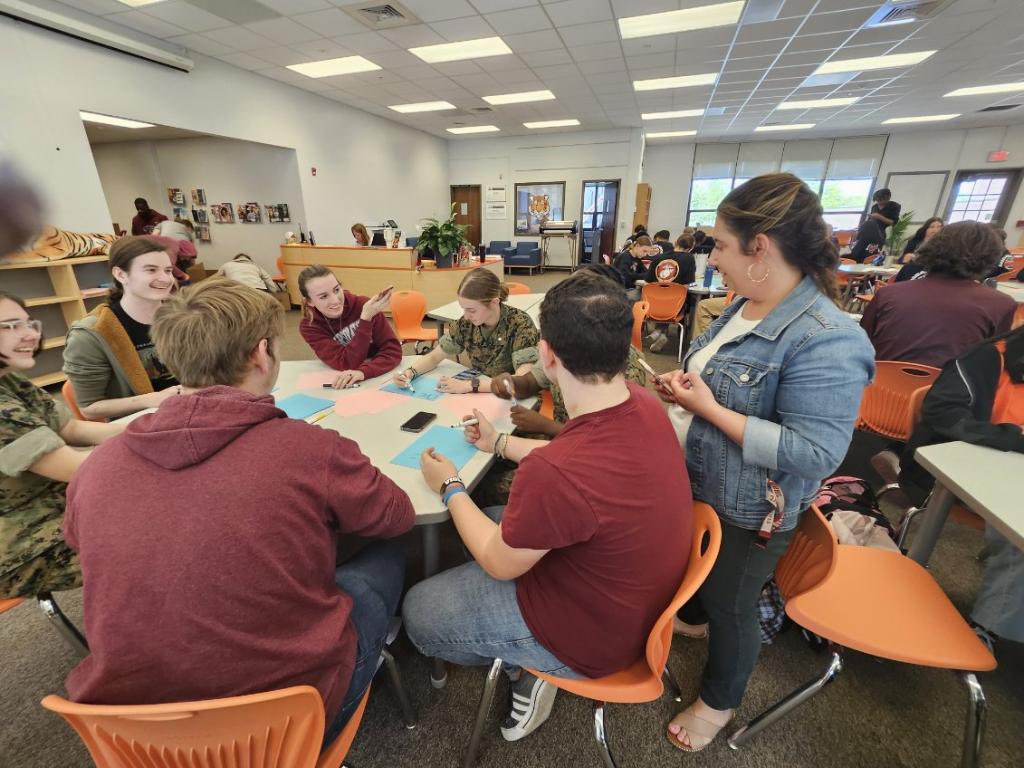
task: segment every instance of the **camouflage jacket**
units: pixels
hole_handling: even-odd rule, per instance
[[[65,504],[66,483],[50,480],[27,470],[41,458],[66,444],[59,434],[71,417],[65,406],[55,401],[45,392],[20,375],[12,373],[0,376],[0,574],[6,573],[37,557],[62,540],[61,529]]]
[[[455,356],[464,351],[468,354],[472,367],[491,377],[504,373],[512,374],[519,365],[536,362],[539,333],[529,315],[521,310],[502,303],[499,321],[495,327],[487,331],[481,326],[474,326],[469,320],[462,318],[449,326],[449,331],[438,342],[445,353]]]
[[[550,389],[553,403],[553,416],[556,421],[563,423],[567,422],[569,418],[558,385],[550,381],[544,372],[542,366],[538,363],[530,371],[542,389]],[[625,377],[627,381],[633,382],[641,386],[646,386],[648,381],[648,375],[637,361],[641,356],[634,346],[630,345]]]

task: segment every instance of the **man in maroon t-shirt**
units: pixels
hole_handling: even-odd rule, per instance
[[[166,216],[150,208],[147,201],[143,198],[136,198],[134,204],[138,214],[132,219],[131,230],[131,235],[147,235],[152,233],[157,224],[168,219]]]
[[[478,447],[520,463],[506,507],[482,511],[472,502],[451,461],[429,450],[420,459],[427,485],[440,492],[474,561],[417,584],[406,596],[403,609],[407,633],[422,654],[466,665],[483,665],[501,657],[513,682],[512,708],[501,729],[507,741],[520,739],[546,721],[557,689],[519,668],[528,667],[565,678],[598,678],[621,670],[642,659],[649,633],[679,587],[685,570],[692,531],[692,498],[683,456],[665,411],[651,393],[624,380],[632,327],[631,307],[622,288],[603,276],[585,270],[551,288],[541,306],[539,357],[547,376],[560,387],[570,419],[561,433],[549,443],[498,433],[479,411],[473,412],[480,425],[466,428],[466,437]],[[644,478],[637,479],[635,458],[646,456]]]

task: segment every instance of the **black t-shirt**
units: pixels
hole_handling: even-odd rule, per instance
[[[696,262],[693,254],[685,252],[672,252],[653,257],[643,278],[648,283],[660,282],[658,278],[658,266],[667,261],[674,261],[678,266],[678,272],[671,281],[686,286],[694,281],[696,270]]]
[[[159,359],[155,350],[155,346],[150,337],[150,325],[141,323],[132,318],[124,311],[119,302],[111,302],[110,307],[124,328],[135,348],[154,390],[159,391],[178,384],[178,382]]]
[[[872,207],[871,212],[880,214],[894,223],[899,220],[901,211],[901,204],[891,200],[881,207],[877,202]],[[878,221],[884,232],[888,225],[883,222]]]

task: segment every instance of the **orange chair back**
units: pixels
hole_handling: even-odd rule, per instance
[[[644,322],[650,309],[650,303],[647,301],[638,301],[633,304],[633,315],[632,346],[638,350],[642,350],[642,331]]]
[[[726,299],[725,304],[727,306],[731,304],[735,298],[736,294],[735,290],[729,290],[726,295]]]
[[[12,598],[0,599],[0,614],[12,609],[23,602],[24,598]]]
[[[517,282],[506,282],[505,284],[510,295],[523,294],[527,294],[531,292],[530,288],[525,284]]]
[[[426,295],[418,291],[406,290],[392,292],[390,303],[391,312],[397,335],[402,339],[409,337],[414,337],[423,330],[421,324],[426,312]]]
[[[546,389],[541,391],[540,399],[541,405],[540,404],[539,414],[549,419],[554,420],[554,401],[550,390]]]
[[[148,705],[93,705],[74,703],[52,694],[41,701],[43,707],[62,716],[80,736],[98,768],[221,768],[228,765],[244,765],[250,768],[338,768],[345,756],[337,754],[338,743],[351,731],[345,753],[358,727],[367,696],[340,736],[319,759],[326,720],[322,700],[316,689],[310,686],[297,686],[270,692],[204,701]],[[328,752],[334,762],[327,762]]]
[[[812,505],[804,514],[785,552],[776,565],[775,580],[783,597],[788,600],[815,587],[830,576],[835,567],[838,542],[830,525],[816,506]]]
[[[285,274],[283,257],[279,256],[276,259],[276,265],[279,275],[282,276]]]
[[[876,361],[876,378],[864,391],[857,426],[896,440],[906,441],[912,428],[911,396],[920,388],[932,385],[941,370],[932,366],[894,361]]]
[[[649,304],[647,315],[649,319],[657,321],[679,321],[687,297],[688,287],[675,283],[649,283],[643,286],[642,299]]]
[[[840,247],[844,247],[849,246],[855,236],[855,232],[851,230],[839,230],[834,233]]]
[[[1017,258],[1009,269],[1009,271],[1001,274],[996,277],[996,282],[1002,282],[1015,281],[1020,279],[1022,270],[1024,267],[1024,260]]]
[[[62,386],[62,396],[69,410],[76,419],[84,421],[91,421],[83,415],[78,406],[76,400],[73,386],[70,380],[66,380]]]

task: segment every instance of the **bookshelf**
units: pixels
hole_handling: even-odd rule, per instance
[[[68,330],[72,323],[82,318],[107,296],[110,291],[98,287],[98,283],[110,281],[106,254],[51,261],[9,264],[0,263],[0,282],[6,290],[22,298],[33,315],[43,322],[44,342],[33,371],[33,384],[44,387],[62,383],[67,378],[62,370],[64,347]]]

